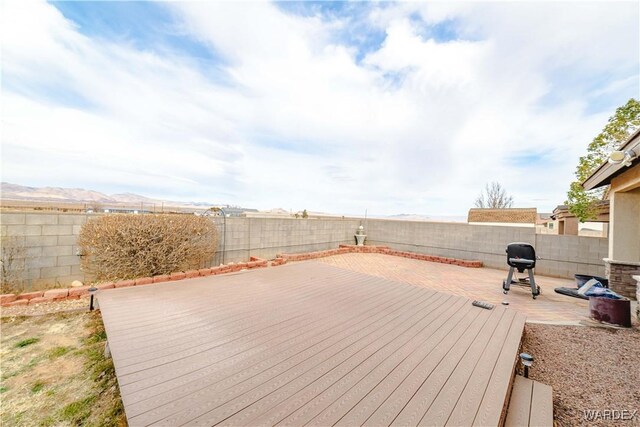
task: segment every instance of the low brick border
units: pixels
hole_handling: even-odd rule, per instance
[[[453,258],[421,254],[411,252],[394,250],[386,246],[373,245],[369,246],[340,245],[338,249],[327,250],[300,254],[281,254],[271,263],[274,265],[280,265],[290,261],[299,261],[325,257],[330,256],[347,253],[376,253],[426,261],[449,264],[471,268],[479,268],[483,267],[482,261],[476,260],[464,260]]]
[[[201,277],[240,271],[244,269],[249,269],[267,267],[269,264],[267,260],[252,256],[248,262],[230,263],[210,268],[205,268],[197,270],[190,270],[183,272],[175,272],[170,274],[139,278],[131,280],[124,280],[116,282],[108,282],[93,285],[99,290],[117,288],[148,285],[165,282],[181,280],[189,278]],[[46,303],[71,299],[77,299],[89,295],[89,289],[91,285],[71,288],[60,288],[43,291],[39,291],[20,294],[6,294],[0,295],[0,306],[6,307],[10,306]]]
[[[327,250],[297,254],[278,254],[275,259],[269,261],[253,256],[247,262],[231,263],[214,267],[140,278],[115,282],[107,282],[94,285],[98,290],[149,285],[165,282],[236,272],[247,269],[262,268],[282,265],[290,262],[307,260],[349,253],[377,253],[433,262],[443,263],[472,268],[479,268],[483,266],[482,261],[472,260],[465,260],[393,250],[386,246],[372,245],[365,246],[347,245],[340,245],[339,248]],[[73,299],[77,299],[89,295],[89,286],[55,289],[18,294],[6,294],[0,295],[0,306],[28,305]]]

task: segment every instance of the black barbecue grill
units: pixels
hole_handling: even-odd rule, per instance
[[[510,267],[507,279],[503,281],[503,293],[507,294],[512,284],[523,286],[530,287],[533,299],[535,299],[541,293],[541,289],[535,282],[533,271],[535,267],[537,258],[533,246],[527,243],[514,242],[509,244],[506,249],[507,257],[507,263]],[[528,273],[528,278],[522,278],[518,279],[515,274],[515,270],[522,274],[526,269]]]

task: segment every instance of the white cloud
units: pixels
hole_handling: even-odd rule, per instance
[[[405,3],[375,6],[360,25],[385,31],[385,41],[358,59],[357,48],[339,40],[339,33],[353,23],[354,17],[294,16],[269,3],[198,2],[166,4],[179,20],[177,26],[212,49],[223,61],[224,84],[183,56],[85,36],[52,5],[41,2],[4,2],[2,69],[11,84],[3,89],[3,180],[29,184],[81,186],[116,192],[133,190],[153,196],[226,202],[264,208],[279,207],[347,213],[411,213],[436,214],[465,213],[486,181],[501,180],[518,204],[548,210],[562,201],[577,159],[612,112],[593,107],[603,102],[612,108],[638,93],[638,39],[637,4],[527,3]],[[448,25],[458,39],[438,40],[431,25]],[[87,105],[60,102],[63,94],[82,99]],[[44,94],[42,88],[57,88],[54,94]],[[543,158],[528,167],[526,159]]]

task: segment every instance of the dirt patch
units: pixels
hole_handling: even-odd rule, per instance
[[[31,425],[50,426],[92,425],[99,426],[126,425],[111,359],[102,357],[106,338],[99,312],[78,312],[76,313],[52,314],[34,317],[2,317],[2,338],[0,350],[2,376],[0,386],[2,405],[1,425]]]
[[[533,355],[535,360],[529,377],[553,387],[554,417],[556,426],[570,426],[583,425],[610,426],[617,425],[640,426],[640,331],[637,326],[632,329],[608,329],[579,326],[561,326],[538,324],[527,324],[523,341],[523,350]],[[606,410],[617,411],[610,414],[622,416],[622,411],[637,412],[631,420],[614,420],[598,419]]]
[[[35,304],[23,306],[14,306],[2,307],[0,310],[1,317],[32,316],[37,316],[45,314],[88,311],[89,305],[89,297],[84,298],[45,303]]]

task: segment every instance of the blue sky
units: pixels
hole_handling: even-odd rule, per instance
[[[278,207],[337,213],[452,215],[466,213],[486,182],[499,180],[514,197],[515,205],[548,211],[563,202],[577,160],[616,108],[640,93],[638,2],[474,2],[281,2],[61,2],[23,1],[2,4],[2,181],[35,186],[83,187],[110,193],[129,191],[154,197],[236,204],[264,209]]]

